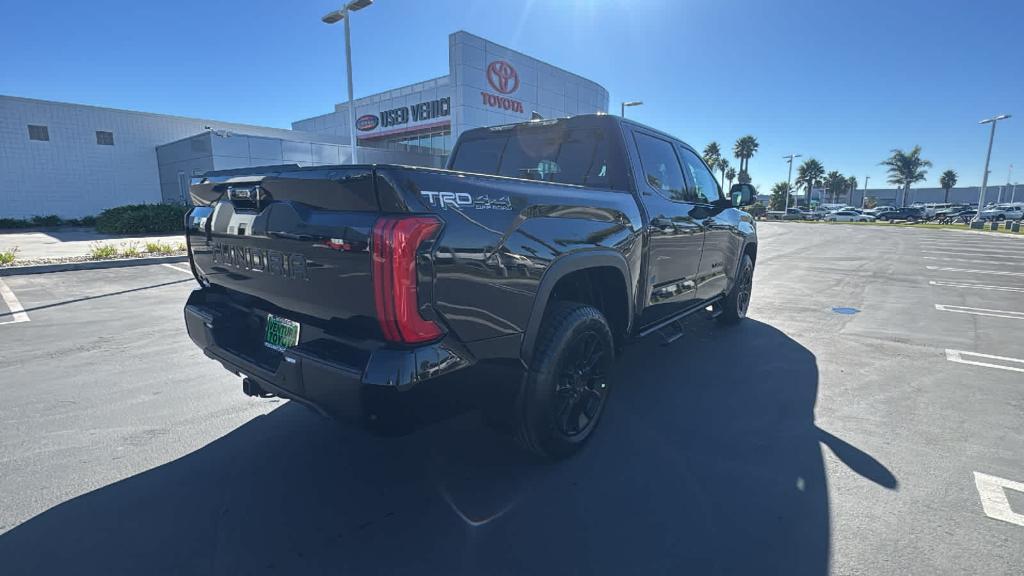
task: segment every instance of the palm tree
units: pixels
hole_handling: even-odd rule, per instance
[[[950,169],[943,172],[940,178],[940,186],[945,190],[944,203],[948,203],[950,190],[951,189],[956,186],[958,179],[958,175],[954,170]]]
[[[717,166],[717,163],[721,156],[720,148],[718,142],[712,141],[704,147],[703,158],[710,168],[714,171]]]
[[[831,195],[833,204],[835,202],[840,190],[846,185],[846,177],[837,171],[830,171],[825,177],[824,184],[826,188]]]
[[[756,138],[751,135],[747,135],[738,139],[735,144],[733,150],[734,155],[740,162],[739,169],[740,173],[749,172],[749,159],[754,156],[758,149],[759,144]]]
[[[848,190],[847,197],[847,204],[852,204],[853,194],[856,189],[858,184],[858,179],[854,176],[848,176],[846,184]]]
[[[731,166],[729,162],[726,158],[720,158],[717,163],[717,168],[721,171],[722,177],[721,183],[724,189],[725,181],[725,176],[727,171],[731,169]]]
[[[825,173],[825,170],[822,164],[814,158],[810,158],[802,163],[798,169],[798,175],[796,181],[798,187],[803,186],[806,190],[808,209],[811,203],[811,191],[815,185],[820,184],[822,178]]]
[[[791,187],[788,182],[780,181],[773,185],[769,202],[769,209],[775,211],[784,210],[788,199],[787,194],[790,191]]]
[[[726,173],[725,177],[729,183],[727,190],[731,190],[733,180],[736,178],[737,174],[735,168],[729,168]]]
[[[921,147],[916,145],[909,153],[899,149],[893,149],[889,158],[880,163],[880,164],[888,167],[888,183],[901,187],[904,191],[901,206],[905,206],[907,198],[911,185],[925,180],[928,172],[922,169],[933,166],[931,162],[920,157]]]

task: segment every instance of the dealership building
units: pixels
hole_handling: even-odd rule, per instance
[[[187,201],[187,185],[192,177],[211,170],[287,164],[311,166],[347,163],[352,158],[347,103],[336,104],[329,113],[292,122],[292,130],[7,96],[0,96],[0,218],[55,214],[67,218],[96,214],[103,209],[124,204]],[[534,111],[546,118],[608,111],[608,92],[599,84],[526,55],[460,30],[449,36],[449,74],[355,100],[357,143],[360,162],[399,163],[441,167],[459,134],[466,129],[529,120]]]

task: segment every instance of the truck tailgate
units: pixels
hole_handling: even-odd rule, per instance
[[[258,168],[226,176],[208,175],[192,185],[192,196],[196,206],[188,223],[189,244],[196,272],[211,286],[251,296],[252,307],[260,306],[306,324],[312,323],[356,339],[379,337],[380,331],[376,320],[369,248],[371,229],[380,212],[373,169],[365,165],[314,170],[301,169],[260,172]]]

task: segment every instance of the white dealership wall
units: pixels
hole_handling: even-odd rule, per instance
[[[462,131],[473,128],[528,120],[534,110],[546,118],[608,111],[608,91],[597,83],[537,59],[463,31],[449,35],[449,75],[406,86],[355,100],[356,117],[377,116],[377,127],[358,130],[357,139],[377,138],[386,133],[400,134],[402,130],[415,131],[448,123],[452,133],[447,149]],[[326,133],[347,138],[349,133],[347,103],[338,103],[330,113],[293,122],[292,127],[297,130]],[[385,112],[450,97],[448,116],[415,121],[412,117],[400,126],[385,126],[381,119]],[[516,79],[503,85],[493,72],[490,81],[488,69],[491,65],[500,66],[501,62],[509,64]]]
[[[226,134],[233,133],[307,142],[338,142],[337,138],[326,135],[308,135],[289,130],[41,100],[0,95],[0,217],[17,218],[54,214],[67,218],[94,215],[106,208],[135,203],[161,202],[161,182],[156,147],[211,130]],[[47,126],[49,141],[29,140],[28,125]],[[113,132],[113,146],[97,144],[96,131]]]

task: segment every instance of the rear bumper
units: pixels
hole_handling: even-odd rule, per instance
[[[237,344],[245,339],[260,338],[259,334],[239,338],[239,322],[220,306],[206,302],[201,289],[193,292],[183,312],[189,337],[209,357],[220,362],[228,371],[248,378],[265,390],[279,396],[298,401],[332,417],[363,422],[376,419],[399,397],[416,396],[408,392],[421,383],[473,365],[475,361],[467,351],[445,340],[418,348],[406,349],[379,348],[371,352],[364,365],[353,365],[335,357],[314,350],[304,342],[282,353],[261,349],[262,344],[249,342],[245,346]]]

